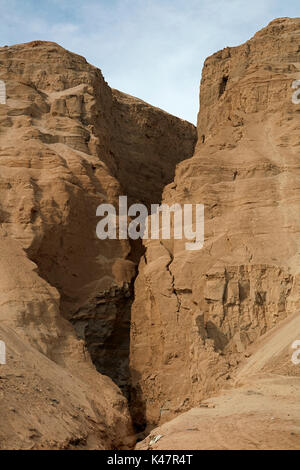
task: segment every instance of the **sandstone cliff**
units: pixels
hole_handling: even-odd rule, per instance
[[[274,21],[243,45],[223,50],[206,59],[202,75],[198,124],[198,141],[194,157],[179,164],[174,182],[165,188],[163,199],[165,203],[205,203],[205,243],[202,251],[185,251],[184,241],[170,240],[148,241],[135,286],[135,300],[132,311],[131,348],[131,365],[134,393],[134,417],[141,426],[163,422],[181,412],[199,404],[201,400],[230,383],[232,369],[241,361],[250,345],[288,315],[298,311],[300,304],[300,220],[299,216],[300,196],[299,150],[300,108],[292,102],[292,82],[300,79],[300,19],[283,18]]]
[[[130,198],[148,202],[159,202],[164,185],[172,180],[176,163],[192,155],[196,138],[194,126],[134,98],[110,89],[98,69],[88,64],[84,58],[66,51],[57,44],[37,41],[32,43],[0,48],[0,78],[6,85],[6,104],[0,104],[0,234],[1,254],[0,271],[1,339],[7,343],[8,363],[0,368],[0,395],[1,401],[0,448],[68,448],[73,446],[107,448],[133,444],[132,431],[126,400],[110,379],[96,372],[89,358],[87,347],[98,370],[113,377],[121,385],[126,386],[128,379],[129,329],[132,283],[136,273],[136,258],[128,241],[99,241],[96,237],[96,207],[103,202],[116,203],[119,194],[128,194]]]
[[[299,369],[290,363],[291,341],[299,338],[300,242],[299,103],[292,102],[293,82],[300,79],[300,19],[276,19],[242,46],[222,50],[206,60],[202,75],[197,148],[194,126],[130,96],[110,88],[97,68],[53,43],[39,41],[0,49],[0,79],[6,83],[6,101],[0,96],[0,337],[7,345],[7,365],[0,365],[0,448],[32,449],[49,448],[127,448],[136,442],[132,420],[138,430],[157,428],[138,448],[299,448]],[[99,241],[96,237],[96,207],[103,202],[116,203],[120,194],[128,195],[129,202],[205,204],[205,245],[201,251],[185,251],[185,240],[151,240],[143,245],[125,240]],[[154,435],[165,436],[153,444]],[[140,256],[139,273],[134,283]]]

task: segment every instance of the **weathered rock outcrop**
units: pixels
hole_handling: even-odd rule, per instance
[[[206,60],[202,74],[200,109],[198,120],[198,141],[194,157],[178,165],[174,182],[165,189],[163,201],[167,203],[205,203],[205,245],[201,251],[186,251],[183,240],[160,240],[147,242],[145,256],[140,265],[132,314],[131,345],[131,366],[135,399],[134,416],[141,426],[165,421],[178,413],[194,406],[230,380],[230,371],[240,360],[248,346],[290,313],[296,312],[300,305],[300,218],[300,177],[299,154],[300,105],[292,102],[293,82],[300,79],[300,19],[282,19],[274,21],[243,45],[222,50]]]
[[[100,376],[94,369],[84,348],[84,340],[99,371],[112,376],[116,367],[121,371],[117,378],[122,385],[128,377],[129,330],[132,282],[136,274],[136,259],[128,241],[99,241],[96,236],[96,207],[103,202],[116,203],[121,193],[148,202],[157,202],[164,185],[171,180],[177,162],[192,155],[196,138],[194,126],[140,101],[109,88],[98,69],[88,64],[84,58],[69,52],[54,43],[36,41],[28,44],[0,48],[0,78],[6,85],[6,104],[0,104],[0,241],[3,246],[0,264],[1,339],[6,341],[11,360],[5,368],[13,367],[15,359],[20,368],[29,367],[23,385],[24,393],[14,407],[17,413],[24,409],[16,423],[20,439],[23,432],[25,440],[21,447],[28,447],[24,429],[33,418],[35,431],[34,446],[67,446],[72,443],[102,447],[116,447],[126,443],[125,437],[133,433],[125,399],[110,379]],[[16,415],[7,411],[15,376],[13,372],[0,381],[3,387],[2,408],[6,407],[3,432],[0,423],[1,447],[20,446],[20,440],[6,431],[13,423]],[[48,388],[54,389],[56,411],[50,427],[46,409],[36,397],[28,378],[34,373],[47,401]],[[82,399],[84,394],[88,412],[81,412],[80,423],[70,417]],[[35,352],[38,369],[47,369],[41,372],[30,370]],[[155,179],[151,199],[149,177]],[[32,414],[27,416],[27,400],[31,392],[32,398],[28,403]],[[99,439],[90,443],[91,429]],[[74,324],[79,341],[67,319]],[[55,383],[55,374],[62,378],[61,383]],[[60,426],[63,430],[61,434],[55,432]],[[108,364],[107,357],[115,359]],[[88,389],[93,383],[93,393]]]
[[[36,265],[28,259],[19,242],[9,237],[1,229],[0,240],[1,255],[0,270],[1,297],[0,304],[0,339],[6,343],[6,365],[0,365],[0,449],[54,449],[91,448],[102,449],[131,446],[134,441],[134,434],[125,398],[110,379],[96,372],[83,343],[76,338],[71,324],[60,315],[60,297],[58,291],[39,276]]]
[[[192,155],[197,138],[196,129],[190,124],[144,102],[113,89],[115,125],[114,141],[116,157],[116,169],[115,174],[129,200],[129,204],[141,201],[148,207],[152,204],[161,204],[162,192],[165,185],[173,181],[175,174],[175,168],[178,163]]]

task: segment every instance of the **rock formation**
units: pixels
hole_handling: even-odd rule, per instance
[[[137,432],[152,431],[137,449],[299,448],[299,369],[291,363],[291,343],[299,337],[300,277],[300,188],[299,153],[300,107],[297,88],[300,78],[300,19],[281,18],[273,21],[242,46],[225,49],[206,59],[202,73],[197,145],[195,126],[109,87],[99,70],[80,57],[53,43],[37,41],[0,49],[0,93],[0,338],[7,346],[7,365],[0,365],[0,449],[22,449],[122,449],[134,446]],[[187,252],[184,240],[147,240],[143,244],[126,240],[98,240],[96,236],[96,208],[102,203],[117,204],[119,195],[127,195],[130,203],[201,204],[205,204],[205,240],[203,250]]]
[[[298,311],[300,304],[300,221],[299,217],[300,193],[299,149],[300,107],[292,101],[294,80],[300,80],[300,19],[283,18],[273,21],[242,46],[224,49],[205,60],[202,77],[198,121],[198,141],[193,158],[180,163],[177,168],[174,182],[165,188],[163,199],[165,203],[205,203],[205,247],[199,251],[185,251],[184,240],[153,240],[145,242],[146,252],[141,262],[135,288],[135,301],[132,309],[131,354],[130,364],[132,372],[134,395],[133,403],[135,420],[141,427],[161,423],[194,406],[221,388],[229,385],[232,369],[241,361],[250,345],[288,315]]]
[[[32,43],[0,48],[0,79],[6,84],[6,103],[0,105],[0,235],[1,322],[0,339],[6,342],[8,353],[7,366],[0,366],[0,393],[1,401],[0,448],[53,448],[88,447],[107,448],[133,445],[133,431],[126,401],[112,380],[96,372],[85,349],[86,345],[98,370],[114,378],[119,385],[127,386],[128,370],[130,307],[132,299],[132,285],[136,272],[136,255],[128,241],[99,241],[96,236],[96,207],[103,202],[116,203],[119,195],[126,194],[136,202],[159,202],[164,185],[172,181],[176,164],[192,155],[196,139],[196,131],[193,125],[172,116],[139,100],[109,88],[98,69],[88,64],[84,58],[66,51],[57,44],[37,41]]]

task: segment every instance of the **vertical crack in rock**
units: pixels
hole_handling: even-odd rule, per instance
[[[170,257],[170,261],[166,264],[166,269],[170,275],[171,279],[171,286],[172,292],[175,296],[177,301],[177,309],[176,313],[178,314],[180,312],[181,302],[179,297],[175,288],[175,279],[174,274],[173,274],[171,269],[171,265],[174,259],[174,257],[170,250],[165,247],[161,241],[160,243],[168,252]]]

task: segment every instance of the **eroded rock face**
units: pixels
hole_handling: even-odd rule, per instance
[[[163,422],[178,413],[197,405],[199,401],[224,385],[230,378],[230,371],[238,362],[248,346],[279,321],[299,308],[299,244],[299,220],[300,192],[299,150],[300,108],[292,102],[292,83],[300,78],[300,19],[283,19],[273,21],[242,46],[222,50],[206,60],[202,74],[200,111],[198,118],[198,141],[193,158],[183,162],[177,168],[174,183],[166,187],[163,199],[165,203],[205,203],[205,244],[201,251],[185,251],[184,241],[174,240],[149,241],[136,283],[136,295],[132,313],[131,348],[131,365],[136,406],[134,410],[135,418],[142,425]]]
[[[9,286],[1,295],[1,324],[17,330],[24,342],[53,361],[48,368],[62,367],[79,377],[94,413],[83,414],[81,431],[71,422],[67,432],[58,436],[53,446],[68,446],[69,442],[88,443],[91,420],[98,438],[97,447],[119,446],[125,437],[132,434],[131,424],[125,400],[110,379],[101,377],[94,369],[84,348],[85,341],[98,369],[116,379],[115,367],[128,371],[130,306],[133,280],[136,274],[136,258],[128,241],[99,241],[96,236],[96,207],[102,203],[117,203],[119,195],[125,194],[152,202],[148,193],[147,178],[155,175],[154,199],[155,203],[165,183],[171,181],[175,163],[192,155],[196,138],[194,126],[126,95],[110,89],[98,69],[88,64],[84,58],[71,53],[52,43],[36,41],[29,44],[0,48],[0,78],[6,85],[6,103],[0,105],[0,206],[1,240],[6,258],[0,262],[4,281],[9,272]],[[43,436],[43,426],[39,426],[34,446],[47,446]],[[5,253],[6,246],[15,255],[12,265]],[[166,152],[171,141],[178,147],[175,154]],[[103,435],[96,432],[100,424],[110,429]],[[57,410],[53,431],[62,424]],[[77,340],[71,325],[66,320],[72,320],[81,341]],[[75,408],[80,399],[74,385]],[[21,433],[26,421],[25,417],[17,426]],[[7,332],[3,332],[9,347],[12,340]],[[73,361],[68,357],[73,350],[77,352]],[[109,366],[107,360],[113,353],[114,359]],[[9,446],[11,441],[8,436],[3,446]],[[93,392],[88,392],[88,384],[93,384]],[[71,378],[66,393],[72,390]],[[33,401],[32,409],[40,405]],[[56,407],[64,414],[63,406]],[[179,144],[184,134],[183,145]],[[120,382],[124,381],[123,371]]]
[[[134,433],[125,398],[112,380],[98,373],[95,369],[83,342],[78,340],[70,323],[60,315],[60,297],[58,291],[39,276],[36,265],[28,259],[19,242],[0,231],[1,260],[0,269],[1,296],[0,301],[0,339],[6,343],[6,365],[0,365],[0,449],[105,449],[131,446],[134,442]]]
[[[129,203],[143,202],[149,209],[151,204],[161,204],[162,192],[165,185],[171,183],[174,178],[176,165],[184,159],[191,157],[197,140],[196,129],[189,123],[173,116],[138,99],[112,89],[113,94],[115,122],[116,126],[114,142],[116,147],[117,160],[116,177],[125,191],[124,194],[128,195]]]

